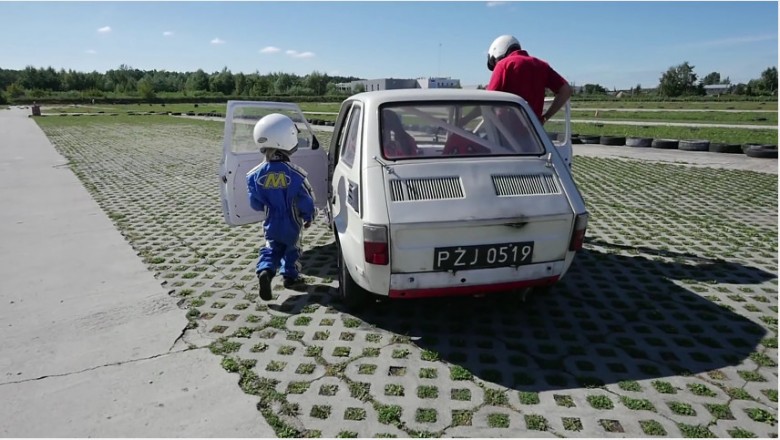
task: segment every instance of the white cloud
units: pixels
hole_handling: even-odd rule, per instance
[[[286,53],[288,55],[295,58],[311,58],[315,56],[316,55],[312,52],[307,51],[305,52],[299,52],[295,50],[287,50]]]
[[[494,7],[503,5],[507,3],[509,3],[505,1],[487,1],[486,3],[487,7]]]
[[[212,40],[211,39],[211,44],[215,45],[224,44],[225,44],[225,41],[217,37]]]
[[[174,32],[172,31],[164,31],[162,35],[166,37],[174,35]]]
[[[97,32],[102,33],[110,33],[112,29],[111,28],[110,26],[105,26],[98,29],[97,28]]]
[[[93,49],[89,49],[84,51],[86,52],[84,53],[89,54],[97,54],[97,51]]]
[[[278,48],[273,46],[266,46],[258,52],[268,54],[277,53],[281,51],[282,50]]]

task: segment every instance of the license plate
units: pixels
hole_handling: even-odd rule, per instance
[[[515,266],[530,264],[532,260],[534,242],[520,242],[514,243],[434,248],[434,270],[458,270]]]

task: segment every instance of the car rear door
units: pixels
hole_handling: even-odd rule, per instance
[[[264,116],[273,113],[280,113],[290,117],[299,129],[299,148],[292,156],[291,162],[303,168],[308,174],[308,179],[314,191],[316,208],[322,209],[327,205],[327,171],[328,167],[327,154],[319,145],[318,141],[300,109],[295,103],[247,101],[228,101],[227,106],[223,142],[223,149],[219,172],[222,204],[224,219],[228,225],[235,226],[264,221],[265,214],[252,209],[249,202],[246,176],[249,171],[262,162],[263,158],[254,142],[252,135],[255,123]]]
[[[551,141],[557,148],[565,163],[571,168],[573,157],[573,150],[571,138],[571,101],[567,101],[562,109],[550,120],[544,125],[545,129],[548,133],[556,133],[557,137]],[[544,111],[546,112],[555,98],[545,98]]]

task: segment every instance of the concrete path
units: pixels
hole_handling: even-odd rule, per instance
[[[35,122],[27,117],[28,110],[0,110],[0,272],[0,427],[1,437],[267,437],[275,435],[256,408],[257,398],[243,393],[237,385],[238,376],[220,368],[220,358],[202,347],[189,349],[179,338],[187,323],[184,311],[179,309],[68,167]]]
[[[731,154],[708,152],[700,152],[680,150],[671,150],[651,148],[639,148],[623,146],[606,146],[598,144],[577,144],[572,146],[576,161],[576,156],[595,157],[601,157],[681,165],[751,171],[773,174],[778,174],[778,159],[768,159],[752,158],[742,154]]]

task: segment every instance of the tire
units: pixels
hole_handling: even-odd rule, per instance
[[[579,136],[576,136],[571,138],[571,143],[574,144],[581,144],[583,143]]]
[[[677,149],[679,144],[679,140],[665,139],[655,139],[651,145],[652,148],[665,149]]]
[[[759,145],[757,146],[751,146],[744,151],[745,155],[749,157],[758,158],[778,158],[778,151],[776,145]]]
[[[598,144],[600,140],[600,136],[588,135],[580,135],[579,138],[583,144]]]
[[[708,140],[681,140],[679,142],[678,149],[686,151],[708,151],[710,143]]]
[[[653,140],[652,138],[630,137],[626,137],[626,145],[630,147],[647,148],[651,147]]]
[[[626,142],[626,138],[623,136],[601,136],[599,142],[599,143],[603,145],[616,146],[623,146]]]
[[[344,304],[350,308],[358,308],[366,304],[369,293],[355,282],[348,270],[344,261],[340,248],[339,247],[338,254],[339,282],[339,290],[338,288],[339,297]]]
[[[739,144],[714,143],[713,143],[710,143],[709,150],[711,152],[723,153],[732,154],[743,154],[742,146]]]

